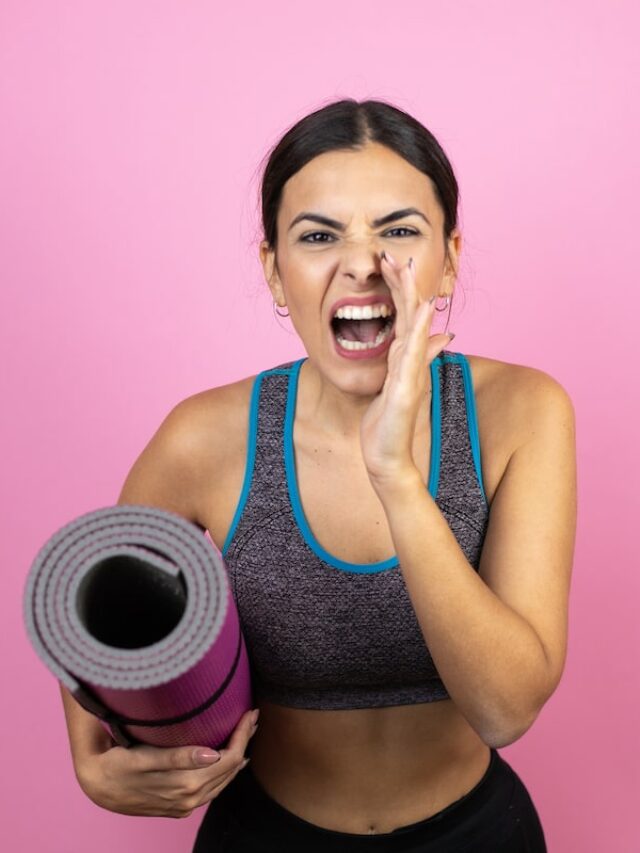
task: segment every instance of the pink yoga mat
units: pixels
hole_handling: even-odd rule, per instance
[[[58,680],[67,687],[81,705],[101,720],[118,744],[127,746],[138,742],[159,746],[203,745],[218,748],[224,745],[245,711],[252,707],[249,660],[227,572],[220,552],[196,525],[169,511],[138,505],[122,505],[98,509],[76,518],[57,531],[40,549],[31,567],[24,594],[24,615],[27,631],[35,651]]]

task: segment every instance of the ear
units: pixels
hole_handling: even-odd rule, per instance
[[[448,253],[445,262],[445,266],[443,276],[443,284],[446,292],[442,295],[452,295],[457,277],[459,265],[459,260],[462,244],[462,235],[458,229],[455,227],[447,241]]]
[[[276,265],[276,253],[274,249],[271,249],[266,241],[262,241],[259,248],[260,260],[263,267],[264,274],[274,300],[279,307],[285,307],[287,303]]]

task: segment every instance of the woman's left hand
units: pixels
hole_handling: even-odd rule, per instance
[[[373,485],[382,485],[417,470],[412,455],[414,432],[419,410],[426,397],[429,386],[430,364],[452,339],[451,335],[442,333],[430,337],[429,333],[433,316],[435,296],[426,300],[420,299],[415,282],[415,266],[411,260],[403,267],[391,262],[387,253],[382,262],[382,274],[390,288],[396,311],[395,336],[387,352],[388,368],[383,387],[363,416],[360,428],[361,449],[366,467]]]

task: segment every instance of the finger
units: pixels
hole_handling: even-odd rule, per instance
[[[412,356],[417,354],[418,350],[424,351],[433,318],[435,296],[420,302],[414,311],[412,325],[407,336],[407,348]]]
[[[400,266],[388,253],[384,252],[384,258],[392,271],[388,281],[396,307],[395,337],[402,340],[409,334],[413,326],[417,309],[421,302],[416,285],[416,274],[415,263],[411,257],[405,266]]]
[[[381,270],[384,278],[390,289],[395,308],[396,314],[394,328],[394,335],[396,339],[402,339],[406,333],[407,328],[405,296],[398,277],[398,268],[391,256],[387,253],[383,251],[381,257],[383,262],[381,266]]]
[[[455,333],[441,333],[431,336],[429,332],[435,311],[435,295],[421,304],[416,314],[416,323],[407,345],[407,357],[413,370],[411,382],[418,385],[422,379],[426,382],[429,365],[447,346],[455,337]]]
[[[253,711],[249,710],[244,715],[229,739],[225,748],[218,750],[221,756],[220,761],[212,765],[207,774],[210,779],[214,780],[214,784],[218,784],[220,779],[220,773],[224,773],[223,780],[235,772],[245,759],[245,754],[250,740],[257,730],[257,723],[253,724]]]
[[[244,755],[251,737],[256,733],[258,723],[253,724],[253,715],[254,711],[251,710],[246,712],[230,738],[224,753],[230,754],[234,761],[239,761]]]
[[[160,748],[144,745],[138,745],[122,751],[131,759],[135,759],[137,763],[137,769],[143,772],[170,770],[186,770],[196,768],[208,767],[218,762],[230,752],[237,757],[244,753],[248,741],[255,731],[257,727],[252,726],[250,712],[248,712],[231,737],[226,748],[217,750],[206,746],[189,746],[173,748]]]
[[[425,364],[425,355],[427,359],[426,364],[430,364],[446,347],[454,338],[456,334],[447,332],[430,335],[431,327],[435,313],[435,305],[436,295],[434,294],[427,300],[421,302],[416,313],[415,336],[411,335],[411,347],[413,354],[418,356],[420,366]]]
[[[414,321],[411,338],[411,343],[413,347],[424,348],[428,338],[426,334],[430,328],[433,317],[433,304],[435,300],[433,297],[420,303],[415,310]]]
[[[451,342],[456,335],[453,333],[440,333],[428,339],[429,346],[428,353],[429,363],[435,359]]]
[[[415,321],[416,313],[419,307],[422,303],[416,285],[416,274],[415,263],[411,257],[406,265],[401,271],[402,284],[405,296],[406,313],[408,328],[412,328]]]
[[[133,747],[128,751],[134,753],[138,762],[138,770],[145,772],[179,770],[187,770],[206,767],[218,762],[221,757],[221,752],[205,746],[189,746],[173,748],[160,748],[142,745]]]
[[[430,341],[429,333],[434,311],[433,304],[436,299],[432,298],[420,303],[414,314],[414,323],[408,336],[404,352],[404,361],[406,366],[402,369],[407,371],[407,380],[412,387],[426,384],[428,363],[426,359]]]

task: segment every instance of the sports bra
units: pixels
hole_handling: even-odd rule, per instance
[[[430,702],[450,698],[430,655],[409,596],[397,557],[374,563],[352,563],[335,557],[318,543],[305,518],[298,491],[293,444],[293,433],[299,372],[305,358],[262,371],[255,377],[250,404],[248,446],[243,486],[232,523],[221,551],[227,569],[249,657],[254,697],[290,707],[321,709],[349,709]],[[477,570],[489,512],[482,479],[475,399],[467,357],[444,350],[431,363],[431,455],[427,487],[447,521],[470,564]]]

